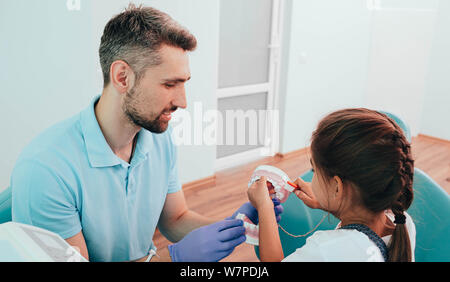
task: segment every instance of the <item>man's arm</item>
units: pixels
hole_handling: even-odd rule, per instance
[[[177,242],[183,238],[186,234],[199,227],[219,221],[201,215],[189,210],[186,203],[183,191],[181,189],[180,191],[173,193],[167,195],[158,225],[158,227],[162,234],[168,239],[173,242]],[[79,250],[80,254],[88,260],[89,260],[88,252],[84,237],[81,231],[73,237],[66,239],[67,243]],[[154,256],[151,260],[152,262],[157,261],[166,262],[171,261],[170,255],[167,247],[157,251],[159,256]],[[147,256],[136,261],[145,261],[148,256]]]
[[[220,220],[206,217],[188,209],[183,192],[181,189],[180,191],[173,193],[167,195],[166,199],[158,224],[158,228],[165,237],[172,242],[177,242],[183,238],[187,234],[193,230],[205,225],[208,225]]]
[[[13,221],[36,226],[48,230],[57,234],[64,238],[70,238],[65,240],[71,245],[78,249],[82,256],[89,260],[86,244],[81,230],[82,230],[80,219],[77,208],[77,199],[72,192],[73,190],[70,186],[70,182],[65,180],[64,176],[50,166],[43,164],[37,160],[28,160],[16,163],[11,179],[13,197],[12,198],[13,204],[12,215]]]
[[[66,239],[66,242],[73,247],[87,260],[89,260],[89,257],[87,248],[84,237],[81,231],[72,237]]]
[[[165,203],[158,223],[158,227],[160,231],[166,238],[172,242],[177,242],[183,238],[186,234],[199,227],[210,224],[216,221],[189,210],[186,203],[183,190],[178,191],[167,195]],[[170,254],[167,247],[164,248],[158,251],[158,256],[153,256],[150,262],[170,262],[171,260]],[[139,261],[145,261],[148,256],[138,260]]]

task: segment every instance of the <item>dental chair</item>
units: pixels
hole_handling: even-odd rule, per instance
[[[445,190],[441,187],[422,170],[415,168],[413,181],[414,197],[413,203],[407,211],[415,222],[416,230],[415,262],[450,262],[450,197]],[[305,244],[307,238],[313,234],[316,230],[334,230],[340,220],[321,210],[309,208],[299,199],[295,195],[291,195],[283,205],[284,210],[279,223],[281,227],[288,232],[295,235],[307,234],[307,236],[295,238],[286,234],[283,230],[279,229],[279,233],[285,258],[286,257]],[[408,127],[400,118],[390,113],[382,112],[395,120],[402,129],[409,142],[411,142],[411,135]],[[310,170],[300,176],[305,182],[311,182],[314,173]],[[315,231],[308,234],[312,230],[325,218]],[[259,248],[255,247],[256,254],[259,258]]]
[[[0,193],[0,224],[8,222],[12,220],[11,210],[12,206],[12,200],[11,195],[12,197],[11,189],[9,186],[7,189]]]

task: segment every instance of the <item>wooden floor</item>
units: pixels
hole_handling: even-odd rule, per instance
[[[265,164],[275,165],[285,171],[292,180],[310,168],[309,161],[309,152],[305,149],[281,156],[276,156],[216,173],[216,182],[215,186],[198,189],[192,188],[185,191],[185,196],[190,209],[206,216],[210,216],[218,219],[222,219],[231,215],[242,204],[248,201],[246,193],[248,181],[253,171],[258,165]],[[450,141],[445,141],[421,135],[412,139],[412,151],[416,167],[421,169],[429,175],[450,194]],[[244,243],[237,247],[231,255],[221,261],[230,262],[234,261],[245,262],[253,262],[258,261],[252,246]],[[169,242],[156,230],[154,238],[154,242],[158,248],[164,248]]]

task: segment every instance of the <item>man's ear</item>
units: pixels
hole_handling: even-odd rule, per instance
[[[121,60],[117,60],[112,63],[110,67],[110,81],[114,88],[121,94],[127,93],[134,85],[135,77],[134,73],[129,65],[125,62]]]

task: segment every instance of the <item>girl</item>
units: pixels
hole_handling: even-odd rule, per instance
[[[415,235],[415,227],[411,217],[405,212],[413,201],[413,190],[412,185],[414,168],[410,145],[397,124],[384,114],[363,108],[341,110],[330,114],[320,121],[318,127],[313,133],[311,143],[311,163],[314,174],[311,184],[298,178],[295,183],[301,188],[294,192],[306,205],[313,209],[320,208],[332,214],[341,220],[335,230],[317,231],[307,239],[306,244],[284,259],[273,209],[273,204],[268,191],[265,177],[255,183],[247,190],[250,201],[259,214],[260,261],[414,261]]]

